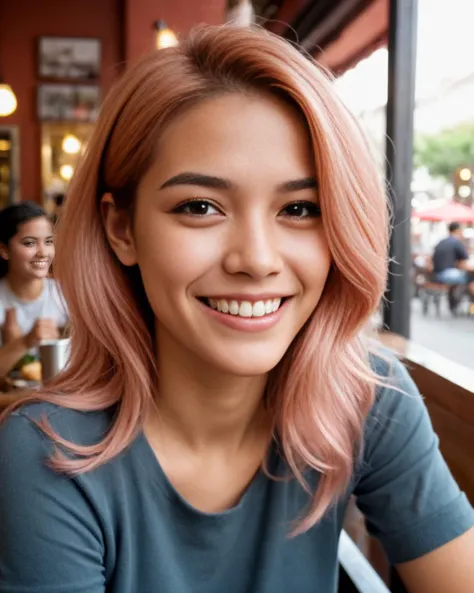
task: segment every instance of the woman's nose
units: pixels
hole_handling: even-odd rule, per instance
[[[37,254],[36,252],[37,257],[43,257],[47,254],[48,250],[48,246],[42,241],[38,241],[37,244]]]
[[[229,242],[229,247],[224,259],[224,267],[226,272],[230,274],[244,274],[255,279],[262,279],[268,276],[277,274],[281,272],[283,263],[276,236],[276,231],[271,223],[252,221],[244,226],[238,225],[234,230]]]

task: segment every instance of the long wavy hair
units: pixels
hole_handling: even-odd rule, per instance
[[[317,470],[321,477],[310,508],[295,530],[300,533],[315,524],[347,488],[362,441],[364,421],[374,401],[377,377],[370,367],[368,349],[360,333],[377,307],[384,292],[387,271],[388,213],[383,183],[358,125],[336,95],[330,77],[318,65],[282,39],[260,29],[225,27],[198,27],[181,45],[150,54],[123,75],[106,99],[90,142],[68,190],[58,230],[55,272],[68,303],[72,333],[72,356],[67,370],[35,397],[66,408],[88,412],[116,406],[113,421],[103,441],[85,447],[65,440],[48,426],[42,428],[72,456],[55,455],[51,462],[57,470],[73,474],[88,471],[108,462],[126,448],[140,431],[158,385],[152,311],[146,299],[138,270],[122,267],[108,244],[100,213],[100,201],[105,192],[111,192],[119,208],[133,210],[137,186],[154,159],[160,131],[174,117],[203,100],[224,93],[271,93],[290,103],[304,116],[312,143],[324,227],[333,262],[327,283],[316,310],[269,377],[266,394],[274,412],[274,423],[282,451],[293,475],[308,489],[303,473],[308,469]]]

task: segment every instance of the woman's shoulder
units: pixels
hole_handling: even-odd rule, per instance
[[[407,443],[423,425],[428,432],[432,430],[424,401],[417,387],[404,364],[390,351],[380,347],[371,354],[371,367],[377,377],[377,383],[374,402],[365,422],[365,446],[369,450],[383,440],[387,448],[398,448],[403,443]]]
[[[112,412],[108,410],[85,412],[42,401],[24,404],[9,414],[0,424],[0,450],[8,450],[15,447],[28,451],[33,448],[50,449],[53,444],[41,427],[47,425],[62,438],[80,445],[92,445],[103,439],[110,428],[112,420]]]
[[[371,349],[369,356],[370,365],[377,378],[376,403],[388,395],[392,396],[397,393],[402,394],[417,394],[417,389],[406,367],[400,359],[391,351],[382,346],[376,346]]]
[[[34,403],[25,405],[9,414],[0,425],[0,504],[2,549],[14,552],[1,555],[2,567],[10,566],[10,570],[2,570],[2,583],[7,585],[7,577],[12,586],[8,590],[18,590],[19,583],[27,583],[26,587],[20,587],[25,591],[71,591],[72,583],[76,583],[74,590],[89,591],[103,590],[98,583],[102,583],[103,532],[89,491],[81,487],[76,477],[55,470],[49,462],[55,444],[49,440],[36,423],[44,419],[56,428],[60,428],[61,436],[68,438],[67,430],[73,430],[82,421],[84,414],[45,403]],[[21,556],[21,570],[15,557]],[[54,570],[53,564],[59,566],[62,570]]]
[[[67,315],[67,306],[63,295],[59,285],[54,278],[46,278],[46,293],[48,296],[48,301],[47,299],[48,306],[54,309],[52,312],[54,318],[58,315],[66,319]]]
[[[46,286],[47,288],[47,292],[51,295],[56,299],[60,299],[61,300],[63,299],[62,292],[59,286],[59,285],[55,279],[50,277],[45,279]]]
[[[53,291],[60,292],[59,286],[58,283],[55,278],[54,278],[50,276],[44,279],[45,284],[48,286],[48,289]]]
[[[397,374],[405,367],[400,360],[395,354],[395,353],[376,341],[369,343],[369,360],[371,368],[379,377],[388,378],[395,373]]]

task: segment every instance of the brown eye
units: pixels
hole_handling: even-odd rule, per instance
[[[187,214],[193,216],[199,216],[201,217],[219,214],[221,213],[213,204],[208,201],[204,200],[191,200],[181,204],[174,209],[173,212],[179,214]]]
[[[312,218],[321,216],[321,211],[320,207],[316,204],[312,202],[295,202],[288,205],[281,211],[283,215],[288,217],[295,218]]]

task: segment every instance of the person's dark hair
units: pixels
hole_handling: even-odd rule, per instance
[[[47,216],[45,210],[36,203],[27,201],[9,206],[0,211],[0,244],[8,245],[10,241],[17,233],[21,225],[33,219]],[[4,277],[8,270],[8,262],[0,257],[0,278]]]
[[[58,194],[57,194],[53,197],[56,206],[59,207],[63,206],[65,195],[62,193]]]
[[[449,233],[452,233],[460,229],[461,228],[459,223],[457,222],[451,222],[448,227],[449,231]]]

